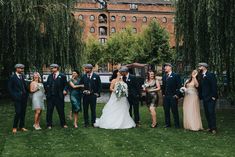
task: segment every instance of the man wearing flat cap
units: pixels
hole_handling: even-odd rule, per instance
[[[201,78],[199,82],[199,96],[201,100],[203,100],[204,109],[206,117],[208,124],[208,131],[214,134],[216,134],[217,129],[216,126],[216,115],[215,111],[216,103],[216,99],[218,98],[217,91],[217,82],[216,78],[214,74],[208,71],[208,67],[209,67],[207,63],[199,63],[198,66],[199,72],[201,76]]]
[[[180,91],[181,85],[182,87],[180,76],[172,71],[172,64],[168,63],[165,63],[164,66],[164,70],[165,74],[164,74],[162,79],[163,83],[162,88],[163,100],[163,104],[165,116],[165,126],[166,128],[171,127],[171,125],[170,110],[171,110],[173,115],[175,128],[179,128],[180,126],[179,121],[178,104],[178,100],[182,95]]]
[[[15,67],[15,73],[11,76],[9,81],[8,84],[8,89],[11,96],[14,102],[15,109],[15,113],[12,132],[15,133],[17,132],[18,124],[19,122],[19,129],[22,131],[27,131],[27,129],[25,127],[25,116],[27,104],[28,95],[28,91],[24,76],[23,74],[25,65],[21,64],[16,64]]]
[[[80,83],[82,85],[84,85],[83,98],[83,106],[84,126],[87,127],[89,126],[89,113],[88,115],[89,108],[90,106],[91,114],[91,123],[93,127],[96,120],[96,107],[97,97],[100,97],[101,87],[101,81],[99,75],[98,75],[92,71],[93,67],[91,64],[87,64],[83,65],[85,73],[81,78]]]
[[[45,87],[46,91],[47,103],[47,116],[46,114],[47,128],[50,129],[51,129],[53,124],[52,125],[52,120],[54,107],[56,107],[60,120],[60,124],[62,128],[67,128],[66,122],[65,120],[64,105],[65,105],[64,101],[64,97],[67,93],[67,88],[68,88],[67,84],[67,80],[65,75],[59,72],[59,65],[57,64],[52,64],[50,65],[51,73],[48,77]]]
[[[128,67],[124,66],[122,66],[119,70],[120,74],[121,73],[123,81],[128,84],[128,101],[130,105],[130,110],[129,108],[130,115],[134,120],[136,124],[137,127],[140,127],[140,123],[139,106],[139,99],[140,91],[139,84],[136,77],[133,75],[129,73],[129,71]],[[133,116],[134,114],[134,118]]]

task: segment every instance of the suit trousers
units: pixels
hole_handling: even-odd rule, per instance
[[[60,124],[62,128],[65,124],[66,125],[65,117],[64,108],[64,99],[59,98],[59,96],[54,95],[47,99],[47,112],[46,116],[47,124],[48,128],[50,126],[52,126],[52,120],[54,107],[56,107],[60,120]]]
[[[208,128],[212,130],[216,130],[216,112],[215,114],[216,101],[211,99],[211,100],[206,101],[204,100],[203,99],[203,104],[206,118],[208,123]]]
[[[27,99],[26,95],[25,97],[23,96],[21,100],[15,100],[14,104],[15,108],[15,114],[13,124],[13,128],[17,128],[18,126],[18,122],[19,124],[19,128],[24,128],[25,124],[25,116],[27,104]]]
[[[129,110],[131,118],[133,114],[134,111],[134,120],[136,124],[140,123],[139,107],[139,102],[137,96],[136,98],[132,97],[128,97],[128,101],[130,105],[130,109]]]
[[[170,115],[170,111],[171,109],[174,119],[174,123],[176,128],[179,128],[180,124],[179,126],[179,120],[178,105],[178,100],[172,96],[165,96],[163,102],[164,111],[165,115],[165,121],[166,127],[170,127],[171,126]]]
[[[88,113],[89,107],[90,105],[91,115],[91,123],[94,124],[96,120],[96,108],[97,96],[93,94],[89,95],[84,95],[83,100],[83,112],[85,125],[88,125],[89,123],[89,115]]]

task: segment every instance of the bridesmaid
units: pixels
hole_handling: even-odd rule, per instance
[[[143,86],[142,86],[144,91],[146,92],[146,103],[152,118],[152,121],[151,128],[156,128],[158,124],[157,121],[156,108],[158,104],[158,93],[157,93],[160,89],[160,85],[158,80],[157,80],[154,72],[149,70],[147,78]]]
[[[34,126],[35,130],[40,130],[41,128],[39,122],[40,124],[40,118],[42,111],[45,107],[44,106],[44,89],[40,75],[38,72],[35,72],[33,75],[33,79],[31,83],[30,84],[30,91],[32,94],[32,109],[33,109],[35,114],[34,115],[34,123],[33,128]]]
[[[72,77],[70,81],[69,82],[70,88],[71,86],[70,91],[70,99],[72,107],[72,112],[74,116],[74,127],[77,128],[78,126],[77,127],[78,117],[78,112],[82,111],[81,110],[81,99],[82,95],[81,88],[85,86],[83,85],[79,85],[80,82],[79,73],[77,70],[73,70],[72,75]]]
[[[181,88],[185,91],[185,95],[183,103],[183,120],[184,128],[188,130],[196,131],[203,130],[201,119],[200,110],[200,103],[197,89],[199,85],[197,78],[196,78],[198,73],[197,70],[193,70],[192,74],[191,72],[191,77],[185,82],[185,86]]]

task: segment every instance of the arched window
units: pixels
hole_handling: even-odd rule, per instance
[[[167,18],[165,17],[163,17],[162,20],[163,23],[167,23]]]
[[[95,28],[93,27],[90,28],[90,33],[94,33],[95,32]]]
[[[143,17],[143,22],[146,23],[147,21],[147,17]]]
[[[107,27],[102,27],[104,26],[100,27],[99,28],[99,35],[102,36],[106,36],[107,34]]]
[[[80,15],[78,16],[79,20],[83,20],[84,19],[83,15]]]
[[[116,31],[115,27],[112,27],[111,29],[111,33],[115,33]]]
[[[93,15],[90,16],[90,21],[94,21],[95,20],[95,16]]]
[[[137,33],[137,29],[135,28],[133,28],[132,31],[133,33]]]
[[[116,21],[116,17],[115,16],[111,16],[111,21],[114,21],[112,22]]]
[[[125,22],[126,20],[126,16],[122,16],[121,19],[122,22]]]
[[[136,22],[137,21],[137,17],[135,16],[132,17],[132,22]]]
[[[99,23],[107,23],[107,16],[104,14],[100,14],[99,17]]]

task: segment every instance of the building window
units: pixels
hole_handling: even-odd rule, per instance
[[[94,33],[95,32],[95,28],[93,27],[90,28],[90,33]]]
[[[163,17],[162,20],[163,23],[167,23],[167,18],[165,17]]]
[[[83,20],[83,18],[84,20],[83,15],[79,15],[78,19],[79,17],[79,20]]]
[[[137,29],[135,28],[133,28],[132,31],[133,33],[137,33]]]
[[[116,31],[116,30],[113,26],[111,29],[111,33],[115,33]]]
[[[138,9],[138,5],[136,4],[130,4],[130,9],[133,10],[137,10]]]
[[[122,16],[121,19],[122,22],[125,22],[126,21],[126,17],[124,16]]]
[[[100,43],[105,44],[107,39],[105,38],[100,38],[99,41]]]
[[[90,16],[90,21],[94,21],[95,20],[95,16],[93,15]]]
[[[146,23],[147,21],[147,17],[143,17],[143,22]]]
[[[132,22],[136,22],[137,21],[137,17],[135,16],[132,17]]]
[[[175,18],[173,16],[172,21],[172,23],[175,23]]]
[[[115,16],[111,16],[111,21],[116,21],[116,17]]]
[[[100,14],[99,17],[99,23],[107,23],[107,16],[104,14]]]
[[[107,27],[99,27],[99,35],[102,36],[106,36],[107,34]]]

